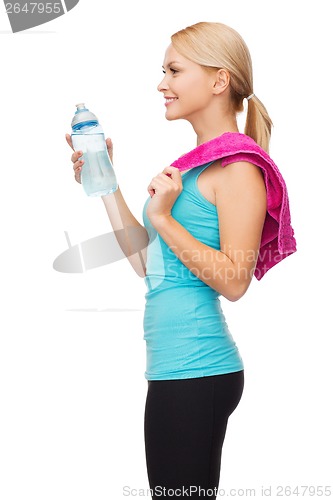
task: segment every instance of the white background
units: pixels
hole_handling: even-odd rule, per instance
[[[143,433],[143,417],[146,391],[143,319],[145,286],[126,260],[81,274],[61,274],[52,269],[54,259],[68,247],[63,231],[68,231],[72,245],[112,230],[101,200],[88,198],[73,178],[70,149],[65,140],[77,102],[83,101],[98,116],[107,136],[111,136],[115,144],[114,161],[118,181],[130,209],[140,221],[150,179],[195,144],[195,137],[187,122],[166,122],[162,98],[155,89],[162,77],[161,66],[171,33],[201,20],[223,22],[235,28],[247,42],[253,59],[254,90],[267,108],[274,123],[270,153],[286,180],[298,251],[268,272],[259,283],[255,278],[243,299],[233,304],[221,297],[222,307],[245,364],[245,387],[242,400],[230,420],[223,451],[220,488],[254,488],[260,498],[262,486],[271,488],[272,497],[280,486],[332,486],[332,323],[331,319],[332,277],[331,239],[332,195],[332,38],[330,2],[237,0],[226,2],[220,0],[155,2],[146,0],[121,2],[81,0],[73,10],[58,19],[22,33],[12,34],[2,3],[0,13],[1,91],[1,285],[2,295],[0,365],[0,499],[5,500],[100,500],[124,498],[122,488],[147,489]]]

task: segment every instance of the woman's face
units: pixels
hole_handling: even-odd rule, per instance
[[[200,65],[191,61],[178,53],[171,43],[166,51],[163,68],[165,74],[163,79],[157,88],[165,97],[166,114],[165,115],[168,120],[173,120],[183,118],[191,122],[200,116],[200,114],[210,105],[213,95],[213,91],[215,79],[215,73],[207,71]]]

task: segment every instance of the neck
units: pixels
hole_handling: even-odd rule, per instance
[[[197,146],[198,146],[211,140],[218,137],[227,132],[239,133],[239,130],[237,129],[227,127],[227,128],[214,131],[211,133],[200,135],[197,134]]]
[[[231,109],[227,103],[226,105],[218,106],[214,105],[210,106],[204,111],[202,111],[196,115],[187,118],[191,124],[197,136],[197,146],[215,138],[227,132],[234,132],[239,133],[236,115]]]
[[[201,144],[209,141],[227,132],[234,132],[238,133],[239,132],[237,124],[236,119],[232,120],[222,120],[218,122],[211,122],[206,124],[202,122],[197,126],[192,124],[194,130],[197,136],[197,147]]]

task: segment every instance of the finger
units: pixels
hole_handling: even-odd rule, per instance
[[[152,182],[154,181],[152,181],[147,188],[147,190],[151,197],[152,197],[155,192],[155,190],[153,186],[152,187]]]
[[[72,140],[70,135],[66,133],[65,136],[67,142],[70,147],[74,150],[73,143],[72,145]]]
[[[162,183],[161,185],[173,186],[175,184],[179,184],[174,177],[172,179],[172,174],[170,173],[162,172],[155,177],[156,181]]]
[[[71,159],[71,161],[74,163],[78,161],[81,156],[83,155],[83,152],[81,151],[76,151],[72,154]]]
[[[163,192],[163,188],[165,187],[165,182],[166,180],[164,174],[162,177],[162,174],[159,174],[159,175],[153,178],[150,183],[147,189],[149,193],[152,196],[154,194]]]
[[[79,183],[81,184],[81,174],[79,173],[75,173],[75,180]]]
[[[82,170],[82,167],[84,163],[83,159],[78,161],[73,164],[73,168],[75,172],[76,170],[80,171]]]
[[[171,166],[165,167],[162,173],[169,177],[180,186],[182,186],[182,177],[180,172],[178,168]]]
[[[74,175],[76,180],[81,183],[81,177],[82,167],[79,166],[74,169]]]
[[[154,193],[155,195],[156,190],[156,186],[155,179],[152,179],[152,180],[148,187],[147,186],[147,190],[150,196],[153,197]]]
[[[109,156],[112,161],[113,155],[113,144],[110,138],[107,138],[106,140],[106,144]]]
[[[166,180],[165,175],[162,176],[164,177],[155,177],[150,184],[147,189],[151,197],[156,194],[160,195],[164,195],[170,191],[170,186],[175,186],[175,184],[171,179],[170,181]]]
[[[181,178],[181,174],[178,168],[172,166],[169,166],[165,167],[162,173],[165,173],[166,175],[171,174],[169,175],[173,178]]]

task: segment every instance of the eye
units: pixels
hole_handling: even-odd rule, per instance
[[[170,67],[169,69],[173,75],[177,73],[179,71],[175,69]],[[164,69],[162,70],[163,74],[166,74],[166,72]]]

